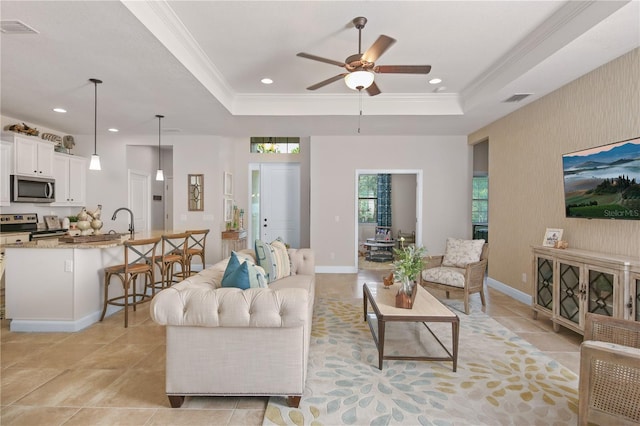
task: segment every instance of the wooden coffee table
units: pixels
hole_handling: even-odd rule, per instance
[[[364,319],[368,322],[379,356],[379,369],[382,370],[384,360],[452,361],[454,373],[457,368],[459,333],[459,317],[427,291],[418,284],[415,288],[417,292],[412,309],[395,308],[395,296],[399,287],[397,283],[385,290],[383,283],[364,283],[363,290]],[[387,321],[408,322],[421,322],[435,339],[448,356],[437,356],[433,357],[425,356],[384,355],[385,333],[385,326]],[[427,323],[435,322],[449,322],[452,326],[452,344],[451,351],[445,346],[429,327]],[[374,312],[368,312],[368,304],[369,302]],[[374,323],[377,323],[377,334],[374,328]]]

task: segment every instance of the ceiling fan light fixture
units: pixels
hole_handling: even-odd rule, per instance
[[[354,90],[358,90],[366,89],[373,84],[374,80],[374,74],[369,71],[359,70],[361,71],[355,71],[350,73],[345,76],[345,83],[350,89]]]

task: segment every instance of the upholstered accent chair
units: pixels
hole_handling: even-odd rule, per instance
[[[640,425],[640,322],[615,318],[586,312],[584,339],[580,351],[579,401],[578,425],[596,424],[605,425]]]
[[[425,263],[425,267],[420,276],[420,283],[423,287],[444,290],[448,299],[451,292],[463,294],[465,314],[469,314],[469,295],[479,293],[483,307],[485,306],[484,283],[488,259],[488,244],[483,240],[465,240],[448,238],[444,255],[429,256]]]

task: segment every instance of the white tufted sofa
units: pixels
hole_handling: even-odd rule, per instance
[[[156,294],[151,303],[151,317],[157,324],[166,325],[166,392],[172,407],[180,407],[187,395],[244,395],[248,396],[269,395],[280,395],[288,397],[288,404],[297,407],[305,385],[315,289],[315,264],[313,251],[309,249],[290,249],[291,275],[271,283],[268,288],[253,288],[245,290],[234,288],[221,288],[220,283],[227,264],[228,258],[175,285]],[[241,250],[238,254],[255,260],[254,250]]]

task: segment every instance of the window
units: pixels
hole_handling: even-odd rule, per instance
[[[377,174],[367,175],[364,174],[359,176],[358,187],[358,217],[360,223],[377,223]]]
[[[484,224],[488,223],[488,177],[484,176],[473,178],[472,201],[472,224]]]
[[[285,153],[296,154],[300,152],[300,137],[250,137],[250,153]]]

